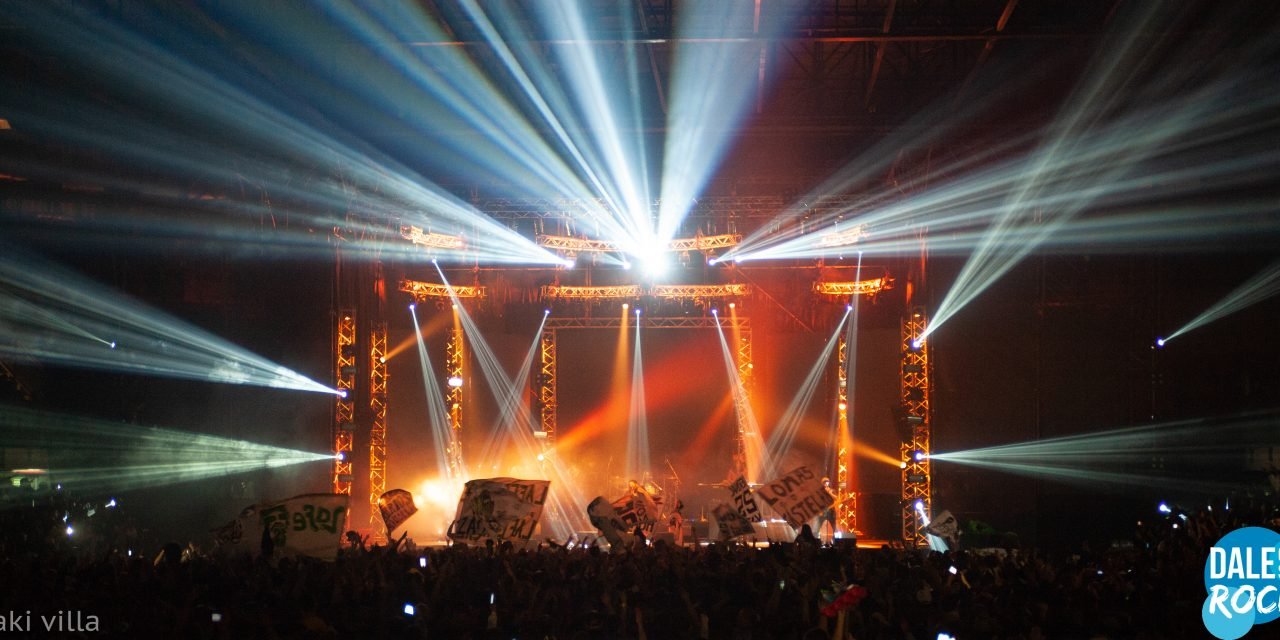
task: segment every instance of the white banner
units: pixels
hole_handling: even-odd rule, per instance
[[[548,496],[549,480],[526,480],[504,477],[468,481],[460,498],[454,522],[449,527],[448,536],[454,541],[472,543],[491,539],[496,541],[529,539],[540,519],[544,505]]]
[[[798,529],[810,520],[819,515],[834,503],[834,497],[823,485],[819,477],[807,466],[801,466],[783,476],[754,489],[754,493],[761,496],[770,506],[782,515],[793,528]]]
[[[269,529],[276,555],[302,555],[324,559],[332,559],[336,557],[341,536],[345,529],[349,496],[338,494],[305,494],[277,502],[258,505],[259,527]]]
[[[627,525],[621,518],[611,503],[602,496],[598,496],[588,506],[587,512],[592,525],[597,527],[605,539],[609,542],[611,546],[620,548],[631,542],[633,538]]]
[[[946,509],[936,514],[935,518],[922,530],[926,533],[944,539],[953,546],[958,542],[959,532],[958,520]]]

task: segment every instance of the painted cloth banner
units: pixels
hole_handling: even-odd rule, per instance
[[[349,496],[338,494],[305,494],[277,502],[258,505],[258,513],[261,527],[269,530],[275,553],[280,555],[307,556],[324,559],[335,559],[347,518]]]
[[[257,505],[252,505],[243,509],[237,518],[222,526],[213,530],[215,545],[224,551],[234,554],[242,553],[255,554],[260,549],[261,535],[261,528]]]
[[[627,527],[628,532],[634,531],[635,527],[639,526],[647,533],[651,533],[659,515],[659,508],[650,495],[643,491],[636,491],[615,500],[611,504],[620,519]]]
[[[413,501],[411,493],[402,489],[393,489],[382,494],[377,502],[388,535],[417,512],[417,508]]]
[[[753,496],[748,482],[744,476],[739,476],[728,488],[732,494],[734,507],[750,522],[760,522],[764,520],[759,508]]]
[[[305,494],[277,502],[263,503],[245,508],[236,519],[214,531],[215,542],[221,547],[235,553],[259,553],[262,549],[263,530],[268,529],[274,555],[307,556],[330,560],[336,558],[341,535],[345,529],[349,496],[338,494]]]
[[[449,538],[458,542],[474,543],[483,541],[528,540],[539,522],[548,494],[550,481],[546,480],[526,480],[504,477],[467,481],[459,501],[455,518],[447,533]]]
[[[944,539],[953,547],[958,542],[959,528],[957,519],[947,510],[943,510],[922,530],[926,533]]]
[[[743,535],[750,535],[754,533],[753,525],[746,517],[735,508],[727,504],[722,503],[715,506],[713,510],[713,515],[717,522],[720,538],[726,540]]]
[[[753,493],[761,496],[768,504],[782,515],[793,528],[800,529],[804,524],[821,514],[834,503],[834,496],[823,486],[819,477],[807,466],[801,466],[783,476],[756,488]]]
[[[621,547],[631,542],[632,537],[626,524],[620,517],[610,502],[602,496],[598,496],[589,505],[587,511],[591,524],[600,530],[604,538],[614,547]]]

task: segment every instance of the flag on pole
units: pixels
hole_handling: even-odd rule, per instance
[[[382,494],[378,501],[378,507],[388,535],[418,511],[410,492],[402,489],[392,489]]]

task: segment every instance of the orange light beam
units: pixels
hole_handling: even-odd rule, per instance
[[[432,314],[431,320],[422,327],[419,334],[425,339],[442,329],[447,317],[443,314]],[[393,348],[389,350],[384,357],[388,362],[400,353],[415,345],[418,337],[414,334],[410,334]]]

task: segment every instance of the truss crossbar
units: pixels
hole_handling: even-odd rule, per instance
[[[892,288],[892,280],[886,277],[859,281],[835,282],[814,282],[813,291],[821,295],[839,296],[862,295],[872,295],[886,289]]]
[[[450,298],[450,286],[454,294],[457,298],[482,298],[487,296],[487,288],[482,286],[446,285],[405,279],[400,281],[398,290],[411,294],[418,301],[430,299]]]
[[[651,317],[642,315],[638,320],[641,329],[714,329],[718,326],[728,329],[745,329],[750,327],[749,318],[742,317],[732,318],[698,317]],[[560,329],[604,329],[621,327],[623,321],[621,317],[580,318],[553,317],[547,319],[545,330]],[[626,322],[632,327],[637,320],[630,318]]]
[[[461,249],[465,244],[461,237],[431,232],[424,232],[420,227],[404,225],[400,227],[400,235],[414,244],[430,248],[451,249]]]

